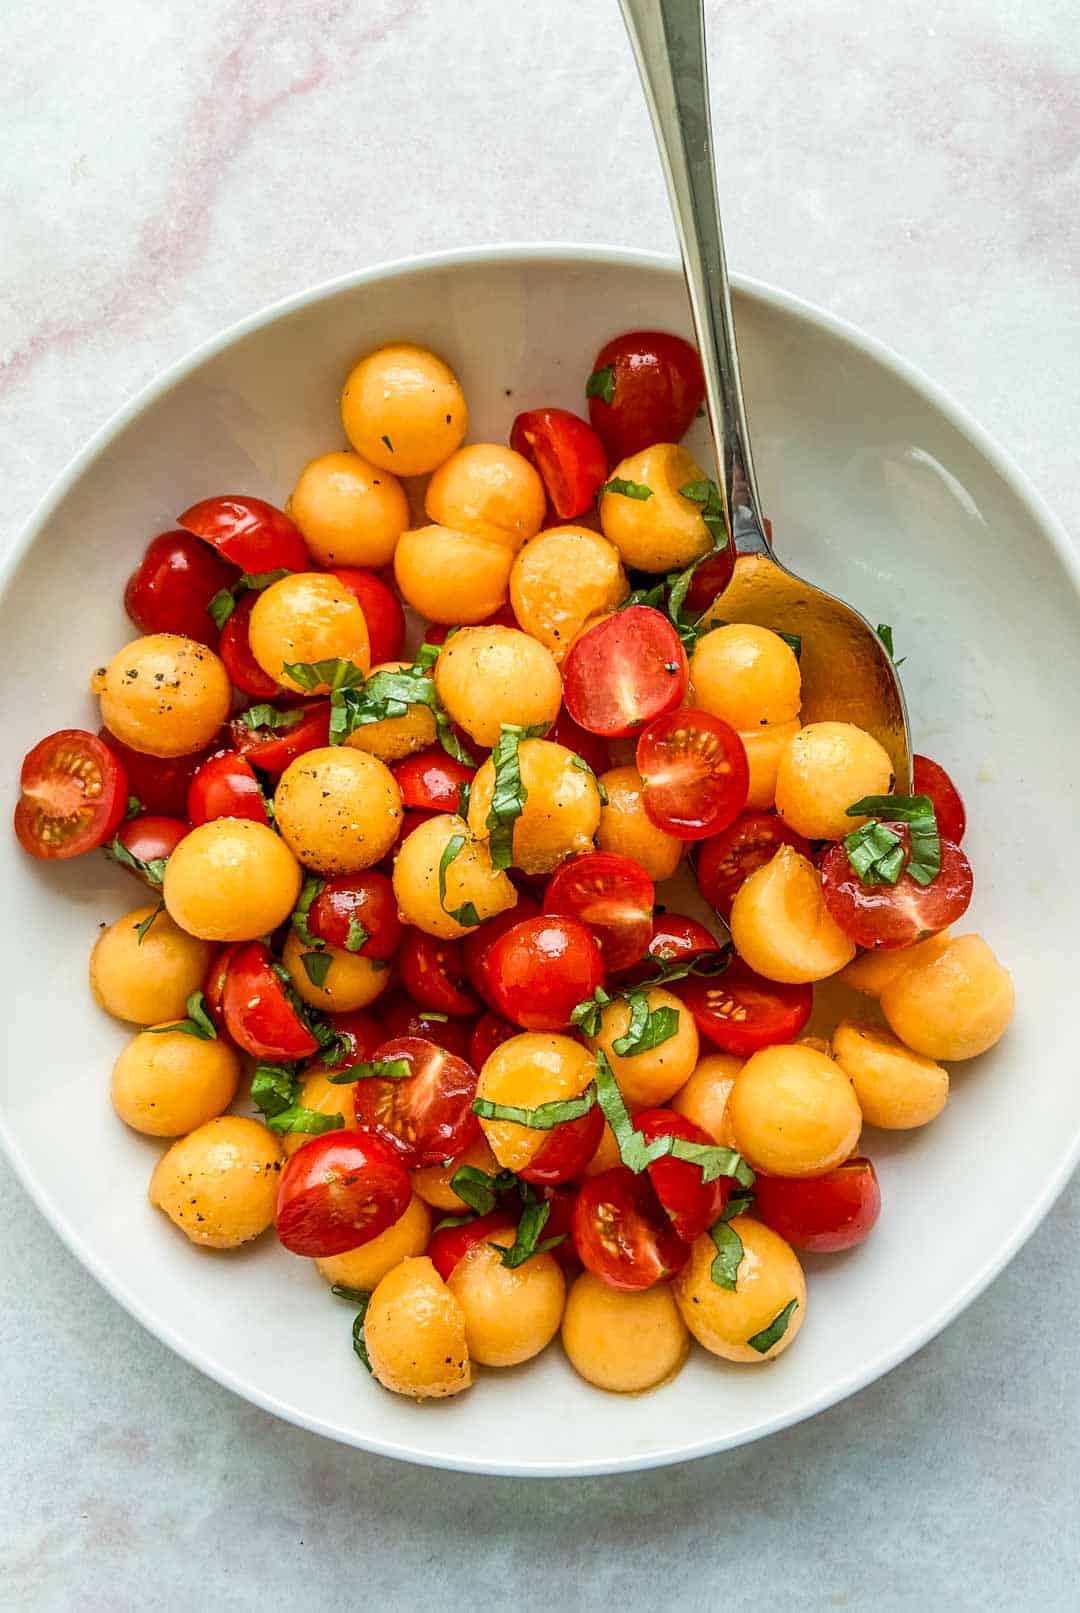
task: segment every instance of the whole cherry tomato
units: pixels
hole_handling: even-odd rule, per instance
[[[928,757],[916,753],[913,757],[913,795],[929,795],[933,802],[939,831],[942,836],[957,844],[962,841],[966,828],[966,812],[962,797],[946,770]]]
[[[473,1023],[464,1017],[451,1018],[435,1011],[425,1011],[412,1002],[404,993],[395,991],[379,1001],[378,1006],[383,1029],[382,1041],[409,1038],[430,1041],[461,1061],[468,1062]]]
[[[376,1061],[400,1065],[409,1072],[392,1078],[368,1077],[356,1081],[353,1090],[357,1124],[374,1132],[397,1150],[407,1168],[414,1169],[442,1163],[464,1152],[479,1136],[479,1123],[471,1107],[476,1095],[477,1075],[470,1065],[441,1046],[419,1037],[397,1037],[381,1044],[375,1054]]]
[[[471,782],[476,770],[452,758],[439,745],[414,754],[391,768],[400,790],[404,807],[437,813],[460,813],[463,787]]]
[[[606,970],[614,973],[631,965],[643,957],[651,938],[655,891],[653,881],[641,866],[631,858],[608,852],[587,852],[568,859],[552,875],[545,893],[543,907],[545,914],[560,914],[580,920],[596,934]]]
[[[807,858],[812,853],[809,843],[773,812],[744,812],[719,833],[701,842],[696,852],[696,873],[701,894],[713,909],[724,918],[729,917],[735,894],[752,872],[768,863],[781,845],[788,845]]]
[[[222,560],[203,542],[183,530],[164,532],[151,541],[140,563],[125,587],[124,606],[133,623],[145,634],[170,633],[183,635],[213,647],[218,643],[218,631],[206,608],[219,591],[229,588],[237,576],[235,568]]]
[[[560,1031],[570,1027],[572,1009],[580,1002],[593,996],[605,977],[599,949],[588,929],[577,920],[556,915],[544,915],[512,925],[492,944],[485,966],[493,1005],[500,1014],[530,1031]]]
[[[103,845],[111,839],[124,816],[128,802],[129,785],[123,764],[102,740],[80,729],[60,730],[37,743],[23,759],[20,774],[20,795],[14,814],[14,830],[23,849],[40,860],[67,859]]]
[[[436,938],[412,926],[405,926],[396,960],[401,984],[417,1004],[423,1008],[454,1016],[476,1014],[481,1006],[477,998],[466,986],[461,943]]]
[[[222,629],[218,647],[218,652],[233,685],[242,692],[263,701],[268,701],[282,692],[277,683],[267,675],[254,657],[249,640],[249,621],[259,594],[253,592],[243,594]]]
[[[739,958],[734,958],[722,974],[711,977],[689,977],[672,988],[691,1011],[700,1034],[723,1051],[744,1058],[763,1047],[794,1040],[805,1027],[813,1007],[813,991],[811,985],[775,983],[756,974]]]
[[[227,495],[203,500],[189,507],[178,519],[178,525],[210,544],[223,558],[251,576],[281,569],[296,572],[311,570],[311,561],[299,530],[282,511],[260,499],[244,495]]]
[[[291,1000],[285,983],[275,968],[272,956],[263,941],[242,943],[229,959],[221,1000],[222,1010],[229,1036],[238,1046],[260,1059],[289,1063],[307,1057],[317,1052],[318,1044]]]
[[[370,869],[356,873],[334,876],[323,881],[308,908],[306,920],[310,934],[330,945],[356,952],[371,959],[388,961],[397,950],[401,938],[402,928],[390,878],[376,870]]]
[[[517,1174],[530,1183],[552,1186],[569,1182],[582,1174],[599,1145],[604,1126],[604,1115],[597,1103],[583,1117],[558,1124],[547,1133],[540,1147],[525,1166],[520,1167]]]
[[[643,780],[642,803],[649,818],[664,832],[684,840],[698,840],[721,831],[745,808],[749,787],[749,770],[744,746],[736,730],[720,718],[702,710],[685,708],[662,715],[651,723],[637,742],[636,763]]]
[[[213,755],[203,762],[192,778],[188,794],[188,817],[193,827],[215,819],[224,817],[243,818],[269,824],[269,815],[261,788],[249,761],[237,752],[226,750]]]
[[[462,940],[465,971],[471,985],[490,1006],[492,1002],[492,988],[488,973],[488,961],[491,949],[500,936],[523,920],[538,917],[541,911],[540,903],[527,891],[519,890],[518,900],[512,908],[505,910],[468,933]]]
[[[611,1286],[624,1291],[641,1291],[674,1275],[688,1260],[691,1246],[679,1238],[646,1173],[636,1175],[621,1164],[585,1180],[579,1192],[573,1215],[573,1239],[580,1261],[594,1275]]]
[[[336,1072],[342,1071],[356,1064],[370,1061],[379,1045],[386,1039],[384,1027],[367,1011],[358,1010],[328,1016],[338,1042],[337,1050],[333,1050],[330,1058],[323,1054],[320,1061],[324,1068]]]
[[[521,1033],[519,1027],[490,1011],[481,1015],[473,1027],[469,1051],[469,1061],[478,1072],[497,1047]]]
[[[689,682],[688,661],[676,631],[669,619],[651,606],[633,605],[608,616],[580,636],[571,647],[564,666],[564,701],[572,720],[591,733],[608,738],[626,737],[683,703]]]
[[[718,1219],[727,1203],[732,1179],[723,1175],[706,1183],[702,1166],[667,1154],[651,1162],[647,1167],[649,1179],[677,1234],[687,1243],[691,1243]],[[650,1143],[663,1136],[669,1136],[708,1147],[713,1145],[713,1139],[701,1128],[684,1116],[667,1109],[653,1109],[640,1112],[633,1117],[633,1126]]]
[[[370,659],[372,667],[400,659],[404,645],[406,624],[401,601],[393,589],[374,572],[365,568],[333,568],[332,574],[354,595],[360,605],[367,626],[370,645]]]
[[[604,345],[596,357],[588,387],[590,421],[615,462],[656,443],[679,441],[691,425],[704,399],[704,378],[698,351],[683,339],[667,332],[635,331],[618,336]]]
[[[315,701],[291,707],[253,707],[230,722],[228,730],[234,747],[254,766],[266,772],[280,774],[295,759],[309,750],[326,747],[329,743],[330,704],[328,700]],[[253,723],[250,718],[271,714],[268,721]]]
[[[138,863],[149,865],[166,861],[176,846],[189,833],[190,825],[176,818],[161,815],[141,814],[120,823],[115,838]],[[159,890],[161,881],[138,869],[130,869],[138,878],[155,890]]]
[[[122,767],[126,776],[128,790],[145,812],[180,818],[186,816],[188,787],[193,774],[209,754],[210,750],[173,758],[159,758],[135,751],[118,740],[107,729],[101,728],[98,736]]]
[[[510,435],[510,446],[536,467],[544,483],[551,505],[560,521],[569,521],[591,509],[600,486],[607,480],[607,455],[603,442],[590,425],[578,416],[562,408],[544,408],[521,413],[515,418]]]
[[[973,873],[965,854],[955,843],[940,837],[940,870],[926,886],[917,882],[906,867],[895,883],[865,884],[851,864],[843,842],[830,846],[821,863],[822,893],[826,907],[835,921],[858,945],[871,950],[901,949],[956,922],[969,906],[973,889]],[[885,825],[900,838],[907,855],[910,851],[910,832],[905,824]]]
[[[754,1190],[754,1213],[796,1249],[812,1252],[834,1252],[854,1247],[865,1240],[877,1221],[881,1205],[880,1187],[872,1162],[865,1157],[851,1158],[825,1175],[812,1178],[780,1178],[757,1173]]]
[[[434,1232],[426,1252],[442,1279],[446,1282],[461,1258],[480,1243],[513,1228],[513,1222],[505,1211],[498,1207],[485,1214],[458,1225],[441,1227]]]
[[[319,1259],[341,1254],[369,1242],[400,1219],[411,1199],[411,1185],[406,1171],[393,1149],[378,1137],[366,1131],[338,1129],[310,1138],[287,1160],[281,1174],[276,1211],[277,1234],[284,1247],[296,1254]]]

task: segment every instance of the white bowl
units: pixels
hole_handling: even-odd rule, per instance
[[[160,1146],[125,1129],[108,1104],[109,1068],[128,1033],[91,1003],[84,963],[100,924],[137,903],[138,887],[98,856],[52,866],[31,862],[3,833],[8,1056],[0,1085],[2,1136],[24,1183],[67,1244],[122,1304],[179,1354],[263,1408],[338,1440],[401,1458],[470,1471],[544,1475],[608,1472],[671,1462],[751,1440],[808,1416],[873,1380],[918,1348],[959,1312],[1021,1246],[1066,1180],[1080,1152],[1080,1099],[1069,1014],[1078,928],[1068,844],[1080,780],[1074,700],[1080,685],[1080,615],[1076,567],[1061,529],[1002,453],[928,382],[863,335],[779,292],[742,284],[737,313],[761,482],[782,555],[894,630],[919,747],[942,760],[966,790],[978,891],[970,917],[1016,973],[1017,1023],[993,1054],[955,1071],[953,1100],[925,1134],[865,1137],[882,1176],[884,1215],[869,1245],[851,1255],[811,1260],[809,1314],[796,1345],[773,1366],[729,1367],[697,1351],[676,1381],[641,1399],[607,1396],[576,1379],[556,1346],[527,1368],[488,1374],[463,1398],[422,1407],[380,1391],[350,1351],[350,1315],[307,1265],[265,1238],[245,1252],[197,1252],[146,1201],[146,1185]],[[464,381],[475,439],[502,438],[519,408],[550,403],[580,409],[587,366],[603,340],[633,326],[690,331],[681,276],[667,260],[626,252],[531,247],[452,254],[364,272],[258,314],[177,366],[106,426],[50,493],[9,565],[0,604],[0,680],[8,690],[4,766],[11,789],[23,751],[56,727],[96,724],[87,675],[133,633],[121,609],[122,586],[147,540],[193,500],[220,491],[246,491],[282,502],[304,460],[342,442],[336,399],[348,362],[380,341],[407,336],[440,351]]]

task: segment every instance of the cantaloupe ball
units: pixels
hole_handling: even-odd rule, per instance
[[[611,769],[600,776],[600,782],[608,798],[602,807],[596,839],[598,849],[624,855],[638,862],[655,882],[659,883],[673,875],[683,855],[684,843],[655,825],[644,810],[642,778],[635,765],[627,765]]]
[[[463,1167],[471,1167],[492,1176],[498,1173],[499,1166],[485,1137],[481,1136],[461,1155],[445,1164],[419,1168],[410,1172],[410,1178],[415,1192],[429,1205],[445,1214],[458,1215],[466,1212],[468,1207],[452,1188],[451,1181],[456,1172]]]
[[[540,739],[526,739],[518,745],[518,763],[522,784],[527,793],[522,812],[513,824],[511,844],[513,866],[532,876],[549,873],[568,857],[592,849],[601,814],[601,798],[594,774],[576,764],[574,753],[562,745]],[[472,782],[468,819],[474,834],[485,839],[489,836],[487,821],[494,793],[496,770],[491,757],[480,766]]]
[[[362,358],[349,373],[340,401],[344,431],[354,449],[372,464],[400,476],[419,476],[433,471],[459,447],[467,431],[468,413],[460,383],[444,361],[428,350],[410,343],[386,344]]]
[[[293,928],[286,937],[281,961],[289,973],[296,992],[305,1003],[318,1010],[330,1013],[347,1013],[366,1007],[377,999],[387,987],[391,973],[388,963],[329,945],[315,951],[305,943]]]
[[[521,628],[546,646],[560,664],[577,636],[592,617],[610,612],[628,596],[629,587],[617,548],[601,536],[580,526],[565,526],[548,529],[529,541],[515,559],[509,582],[510,602]]]
[[[540,530],[546,509],[546,491],[537,470],[517,451],[497,443],[477,443],[459,449],[434,472],[426,492],[425,507],[431,522],[505,545],[514,553]]]
[[[341,1115],[345,1129],[355,1126],[355,1112],[352,1085],[331,1083],[323,1067],[316,1065],[305,1071],[302,1081],[299,1106],[320,1113]],[[296,1132],[284,1134],[281,1139],[285,1155],[290,1156],[311,1139],[309,1134]]]
[[[683,496],[679,489],[702,480],[705,473],[686,450],[677,444],[657,443],[619,462],[611,477],[651,489],[649,498],[639,498],[612,491],[602,493],[598,510],[604,535],[616,546],[627,566],[654,573],[681,571],[713,548],[713,540],[702,518],[702,505]]]
[[[168,912],[182,930],[208,940],[229,942],[254,939],[270,933],[292,913],[303,881],[298,863],[283,839],[267,826],[249,819],[219,818],[196,827],[181,841],[168,859],[162,891]]]
[[[506,1267],[493,1245],[510,1246],[516,1237],[513,1230],[504,1230],[474,1244],[456,1264],[446,1283],[465,1316],[466,1340],[471,1360],[482,1365],[498,1367],[514,1366],[539,1354],[558,1332],[565,1301],[565,1280],[560,1266],[549,1251],[536,1254],[514,1269]]]
[[[584,1173],[587,1177],[599,1174],[620,1164],[621,1156],[617,1141],[609,1123],[605,1121],[597,1148],[587,1165]]]
[[[954,938],[943,950],[924,956],[887,985],[880,996],[881,1007],[892,1031],[913,1050],[933,1060],[957,1061],[975,1057],[992,1047],[1003,1035],[1013,1017],[1015,996],[1012,978],[980,935],[973,934]]]
[[[527,634],[511,628],[494,626],[464,628],[445,644],[434,667],[437,693],[446,713],[482,746],[491,749],[497,744],[504,723],[528,729],[554,723],[562,701],[562,680],[551,652]]]
[[[863,817],[847,817],[847,808],[865,797],[889,794],[894,781],[891,759],[881,744],[868,733],[850,723],[825,721],[806,724],[782,751],[777,772],[775,797],[777,812],[799,833],[808,839],[841,839],[867,820]]]
[[[370,463],[355,452],[337,451],[316,457],[305,466],[285,508],[301,532],[313,559],[325,567],[381,568],[391,563],[397,541],[409,523],[409,508],[405,492],[395,475]]]
[[[456,939],[475,927],[453,916],[473,908],[478,924],[515,905],[518,895],[505,871],[493,868],[487,843],[473,837],[465,820],[452,814],[443,814],[419,824],[402,842],[394,863],[393,886],[401,919],[441,939]],[[456,854],[443,865],[452,841],[461,836],[462,843]]]
[[[743,1061],[730,1054],[714,1053],[700,1059],[687,1081],[671,1098],[670,1107],[700,1127],[719,1145],[732,1148],[736,1146],[728,1106],[734,1082],[743,1065]]]
[[[674,1034],[651,1049],[622,1055],[615,1051],[614,1043],[627,1033],[631,1019],[631,1005],[623,998],[616,998],[601,1011],[598,1035],[589,1039],[590,1045],[604,1052],[625,1100],[630,1106],[651,1108],[664,1104],[686,1083],[698,1061],[699,1039],[694,1017],[681,1001],[662,987],[651,987],[644,989],[650,1015],[667,1008],[678,1017]]]
[[[794,1043],[765,1047],[751,1056],[736,1077],[727,1108],[738,1151],[756,1168],[773,1175],[804,1177],[823,1175],[851,1155],[859,1139],[863,1117],[849,1078],[833,1060],[807,1045]]]
[[[771,980],[789,983],[805,983],[821,980],[841,970],[854,956],[856,946],[838,926],[823,902],[820,876],[813,864],[790,846],[781,846],[769,862],[753,872],[738,890],[733,901],[729,924],[736,950],[751,969]]]
[[[315,1266],[327,1283],[368,1292],[373,1291],[385,1275],[407,1259],[422,1255],[430,1239],[432,1219],[428,1206],[414,1193],[403,1215],[382,1233],[362,1246],[338,1255],[316,1259]],[[348,1092],[347,1086],[337,1090]]]
[[[344,745],[372,754],[389,765],[434,744],[437,736],[435,717],[430,707],[422,702],[409,703],[404,716],[387,718],[357,727],[344,741]],[[385,662],[371,669],[373,679],[378,673],[399,671],[412,664],[404,661]]]
[[[90,957],[89,980],[93,997],[105,1011],[122,1020],[141,1025],[155,1024],[184,1017],[187,998],[202,986],[213,955],[213,946],[181,930],[165,912],[158,913],[139,941],[139,928],[156,913],[157,903],[136,908],[100,932]]]
[[[172,1137],[183,1135],[222,1113],[234,1099],[241,1073],[238,1055],[231,1045],[219,1038],[204,1040],[179,1031],[158,1029],[139,1033],[120,1054],[112,1070],[111,1095],[114,1108],[123,1121],[137,1131],[153,1136]]]
[[[254,1119],[228,1115],[213,1119],[172,1144],[156,1165],[149,1187],[150,1203],[161,1209],[194,1244],[217,1249],[235,1248],[262,1234],[273,1222],[283,1154],[276,1136]]]
[[[395,552],[394,565],[396,583],[406,603],[428,620],[449,625],[479,623],[496,612],[506,601],[513,554],[506,545],[435,524],[403,533]]]
[[[301,863],[316,872],[327,876],[363,870],[379,862],[396,842],[403,814],[400,791],[392,773],[377,757],[341,745],[310,750],[292,761],[281,776],[274,798],[275,816],[281,836]]]
[[[585,1271],[574,1282],[567,1297],[562,1326],[562,1344],[573,1367],[588,1383],[611,1392],[634,1393],[651,1389],[673,1377],[683,1366],[689,1350],[689,1336],[669,1284],[657,1284],[645,1291],[631,1292],[617,1290]]]
[[[247,626],[251,651],[263,671],[287,690],[300,693],[327,693],[329,683],[303,683],[283,670],[288,665],[344,660],[366,675],[370,666],[370,644],[366,619],[355,595],[332,573],[304,572],[286,575],[258,594]]]
[[[837,1025],[832,1038],[833,1053],[838,1064],[852,1084],[865,1122],[886,1129],[906,1129],[922,1126],[936,1117],[946,1104],[949,1088],[948,1072],[937,1063],[912,1051],[893,1034],[873,1025],[846,1020]]]
[[[573,1037],[556,1034],[527,1032],[509,1039],[490,1054],[479,1073],[477,1097],[501,1105],[533,1109],[549,1102],[568,1100],[580,1096],[595,1078],[595,1063],[591,1052]],[[528,1165],[550,1137],[550,1133],[510,1121],[481,1118],[480,1125],[500,1167],[519,1171]]]
[[[791,1345],[805,1318],[806,1286],[802,1268],[793,1250],[776,1232],[747,1216],[735,1216],[729,1224],[742,1243],[744,1252],[736,1274],[736,1288],[730,1291],[712,1282],[711,1267],[718,1251],[707,1232],[693,1243],[690,1259],[673,1280],[674,1296],[688,1329],[705,1349],[729,1362],[756,1363],[775,1358]],[[767,1349],[762,1336],[794,1302],[781,1335]],[[748,1342],[756,1337],[759,1349]]]
[[[466,1339],[465,1317],[460,1305],[427,1257],[406,1258],[387,1271],[374,1290],[365,1316],[364,1341],[374,1376],[387,1389],[416,1399],[443,1398],[460,1393],[471,1385],[473,1377]]]
[[[764,811],[774,807],[776,784],[781,755],[801,728],[798,717],[787,721],[739,731],[748,763],[749,783],[746,810]]]
[[[950,930],[944,930],[906,948],[883,951],[860,952],[839,974],[838,980],[874,999],[878,999],[887,985],[914,964],[929,960],[947,947],[952,939]]]
[[[697,705],[739,730],[753,729],[763,724],[786,723],[798,716],[801,699],[801,676],[798,661],[790,645],[772,630],[753,624],[734,623],[714,628],[699,638],[690,660],[690,674]]]
[[[93,673],[91,688],[99,697],[102,722],[112,735],[135,751],[167,759],[203,750],[214,739],[230,712],[232,689],[222,660],[207,646],[177,634],[161,633],[138,638],[119,651],[108,665]]]

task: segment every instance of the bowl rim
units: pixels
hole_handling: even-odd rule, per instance
[[[764,1419],[754,1428],[613,1459],[543,1462],[473,1460],[373,1436],[352,1436],[277,1400],[211,1359],[150,1310],[122,1279],[107,1271],[76,1225],[56,1211],[16,1142],[0,1108],[0,1142],[18,1180],[51,1227],[87,1271],[145,1329],[202,1373],[266,1412],[322,1436],[381,1456],[452,1471],[522,1478],[594,1476],[644,1470],[696,1459],[763,1438],[809,1419],[868,1386],[926,1345],[983,1292],[1026,1242],[1062,1192],[1080,1160],[1080,1133],[1006,1238],[938,1309],[898,1338],[892,1345],[798,1407]],[[159,373],[112,413],[68,463],[35,506],[0,563],[0,596],[62,500],[120,433],[145,410],[206,362],[242,339],[295,312],[365,284],[458,268],[580,264],[681,273],[680,261],[671,254],[624,247],[565,242],[509,242],[452,249],[397,258],[346,273],[270,303],[200,343]],[[757,303],[817,327],[896,375],[943,416],[999,476],[1045,536],[1080,597],[1080,557],[1063,524],[1012,458],[951,394],[882,341],[848,321],[778,286],[749,276],[732,275],[733,288]]]

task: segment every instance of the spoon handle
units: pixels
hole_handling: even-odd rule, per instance
[[[619,0],[653,123],[677,228],[694,323],[705,377],[708,410],[729,523],[740,551],[771,554],[762,519],[748,431],[715,181],[702,0]]]

